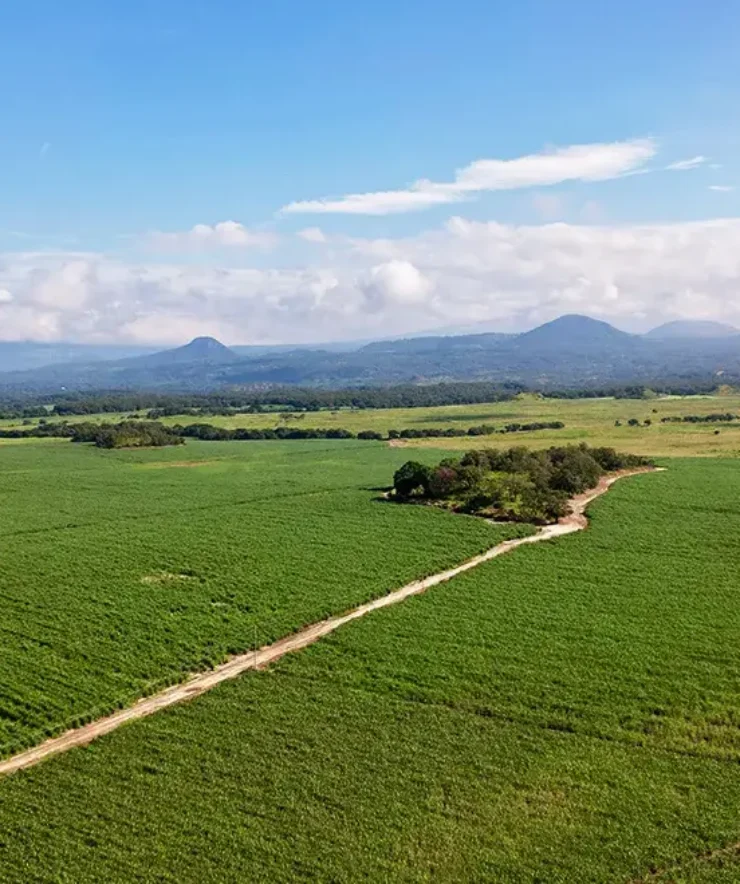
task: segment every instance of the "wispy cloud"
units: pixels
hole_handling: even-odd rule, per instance
[[[170,232],[155,231],[148,234],[145,238],[147,244],[153,248],[162,251],[204,251],[223,248],[270,248],[277,243],[277,235],[270,232],[250,229],[235,221],[223,221],[214,225],[198,224],[186,231]]]
[[[719,192],[731,192],[735,190],[734,186],[728,185],[710,185],[708,189],[712,191]]]
[[[416,181],[407,189],[350,194],[339,197],[293,202],[283,207],[281,212],[288,214],[308,213],[313,214],[334,213],[368,215],[383,215],[416,211],[440,205],[460,202],[480,192],[508,190],[538,186],[548,186],[570,181],[605,181],[636,171],[657,153],[654,139],[635,139],[621,142],[574,145],[507,160],[495,159],[478,160],[459,170],[452,182],[435,182],[424,179]]]
[[[668,171],[681,171],[690,170],[699,167],[707,162],[707,157],[700,155],[694,157],[674,162],[664,167]]]
[[[47,141],[40,146],[39,152],[39,158],[42,159],[48,154],[51,148],[51,143]]]

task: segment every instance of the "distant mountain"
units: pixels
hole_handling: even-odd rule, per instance
[[[123,346],[119,345],[89,345],[69,343],[43,343],[27,341],[0,341],[0,372],[29,370],[49,365],[76,363],[88,363],[113,360],[144,355],[155,352],[156,348],[152,347]]]
[[[433,336],[424,336],[386,340],[369,343],[360,349],[364,354],[382,355],[425,354],[442,351],[465,348],[488,349],[516,336],[500,333]]]
[[[185,346],[140,356],[108,361],[65,364],[0,374],[0,393],[49,392],[64,390],[116,390],[204,391],[237,386],[268,385],[345,386],[473,380],[521,383],[534,387],[602,387],[663,380],[708,380],[721,374],[725,380],[740,379],[740,335],[707,336],[705,326],[694,337],[627,334],[604,322],[584,316],[567,315],[517,335],[490,333],[471,335],[429,336],[374,342],[353,350],[263,347],[230,349],[211,337],[197,338]]]
[[[584,348],[601,350],[605,347],[629,347],[633,345],[636,337],[620,330],[605,322],[576,314],[569,314],[558,318],[517,336],[516,342],[519,348],[542,348],[559,351]]]
[[[219,365],[239,361],[240,357],[233,351],[212,337],[197,337],[187,344],[177,348],[162,351],[133,360],[128,360],[130,366],[135,368],[168,366],[203,363],[213,365]]]
[[[678,320],[661,325],[648,332],[645,337],[652,340],[707,339],[724,338],[740,334],[739,330],[730,325],[712,321],[690,320]]]

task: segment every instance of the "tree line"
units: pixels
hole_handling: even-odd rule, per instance
[[[543,524],[554,521],[568,513],[568,498],[596,486],[604,474],[622,469],[651,465],[649,460],[639,456],[619,453],[608,447],[590,447],[583,444],[576,446],[553,447],[542,451],[534,451],[522,446],[500,451],[488,449],[470,451],[459,458],[446,458],[432,467],[416,461],[408,461],[395,472],[393,479],[393,496],[399,502],[420,501],[434,503],[460,512],[492,518]]]
[[[656,395],[690,395],[717,392],[717,383],[682,381],[658,381],[650,385],[634,385],[555,389],[530,387],[514,382],[449,382],[429,384],[406,384],[377,387],[353,387],[333,390],[298,387],[264,387],[205,393],[169,393],[110,391],[39,396],[31,395],[0,398],[0,419],[15,419],[112,413],[146,413],[149,420],[178,415],[201,416],[281,410],[302,411],[403,408],[477,404],[511,400],[521,393],[532,392],[553,399],[609,397],[632,399],[652,398]]]
[[[740,419],[737,415],[728,412],[726,413],[713,413],[706,415],[669,416],[661,418],[661,423],[712,423],[731,422]]]
[[[499,429],[490,424],[468,427],[391,429],[385,434],[371,429],[355,432],[342,428],[311,428],[291,426],[280,426],[273,428],[225,428],[206,423],[167,426],[155,421],[126,420],[115,424],[90,422],[70,423],[66,421],[49,421],[43,418],[38,425],[30,427],[0,428],[0,438],[43,438],[50,437],[69,438],[77,442],[93,442],[100,447],[125,447],[122,440],[136,437],[137,433],[146,438],[155,438],[160,441],[131,443],[138,445],[178,444],[167,440],[174,438],[184,440],[190,438],[206,441],[294,440],[313,439],[353,439],[381,441],[399,439],[471,437],[501,433],[529,432],[544,429],[562,429],[566,425],[560,421],[525,423],[510,423]],[[115,440],[115,444],[102,443],[100,439]]]
[[[152,419],[183,414],[232,414],[237,411],[256,412],[278,408],[295,411],[429,407],[440,405],[475,404],[510,400],[524,390],[523,385],[508,383],[480,382],[448,382],[425,385],[407,384],[381,387],[354,387],[330,390],[296,387],[265,387],[197,394],[172,394],[114,391],[35,397],[17,397],[0,401],[0,418],[80,415],[119,412],[149,412]]]

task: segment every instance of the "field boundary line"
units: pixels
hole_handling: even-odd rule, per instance
[[[524,545],[544,541],[580,531],[587,527],[586,507],[594,500],[603,494],[619,479],[656,470],[649,468],[622,471],[602,478],[596,487],[570,499],[571,512],[556,523],[542,527],[535,534],[502,542],[461,564],[410,583],[385,595],[358,606],[346,613],[334,616],[307,626],[266,646],[239,654],[208,671],[192,675],[185,680],[137,701],[133,705],[52,738],[0,762],[0,776],[12,774],[76,747],[84,746],[132,721],[147,717],[165,708],[194,699],[225,681],[233,679],[250,670],[261,669],[289,654],[309,646],[343,626],[376,610],[391,606],[440,584]]]

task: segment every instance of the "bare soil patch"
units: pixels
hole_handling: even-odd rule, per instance
[[[198,578],[194,575],[185,573],[173,573],[165,571],[161,571],[145,575],[141,578],[141,583],[147,585],[165,584],[175,582],[195,581]]]
[[[216,464],[220,462],[219,460],[205,460],[203,461],[185,461],[163,462],[141,464],[140,466],[147,469],[185,468],[192,468]]]

